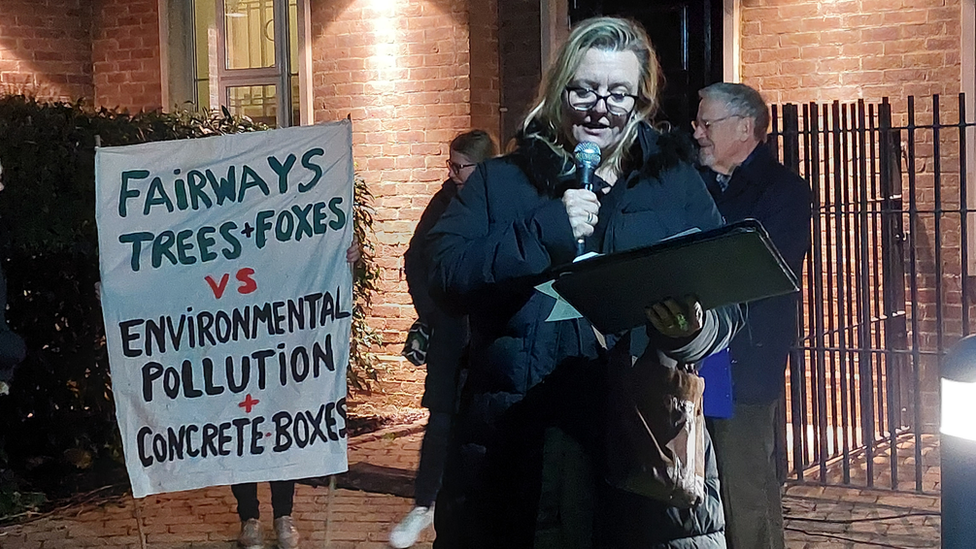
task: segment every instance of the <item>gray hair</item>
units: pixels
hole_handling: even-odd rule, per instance
[[[769,109],[766,103],[758,91],[744,84],[720,82],[707,86],[699,91],[700,98],[715,101],[726,105],[731,116],[740,116],[754,119],[754,137],[759,141],[765,141],[770,121]]]

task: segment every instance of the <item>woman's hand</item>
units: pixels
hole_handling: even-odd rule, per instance
[[[350,265],[354,265],[362,258],[361,244],[355,236],[350,246],[346,251],[346,260]]]
[[[573,232],[573,237],[577,239],[587,237],[593,234],[594,228],[598,221],[598,215],[600,203],[596,195],[591,191],[583,189],[567,189],[563,195],[562,200],[567,213]]]
[[[704,311],[700,303],[695,296],[689,295],[680,303],[670,298],[645,308],[645,313],[649,321],[655,329],[663,335],[676,339],[685,338],[695,335],[702,329],[704,321]]]

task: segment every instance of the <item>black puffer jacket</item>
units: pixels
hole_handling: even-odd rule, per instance
[[[427,246],[427,234],[436,223],[457,193],[459,187],[449,178],[433,196],[422,214],[404,257],[404,269],[408,287],[419,321],[427,325],[431,331],[426,360],[427,373],[422,405],[435,412],[454,413],[456,404],[456,388],[460,365],[467,340],[466,318],[436,304],[429,295],[429,268],[430,262]]]
[[[438,500],[438,547],[531,547],[540,487],[536,477],[541,469],[543,433],[548,426],[560,426],[581,440],[586,449],[596,423],[587,421],[587,410],[599,408],[601,379],[585,380],[600,368],[580,369],[579,364],[605,357],[588,322],[582,319],[546,322],[556,300],[534,289],[545,270],[573,260],[576,245],[560,195],[576,182],[558,156],[538,140],[524,140],[516,153],[481,164],[431,232],[432,290],[439,298],[462,306],[469,315],[471,330],[470,370],[457,431],[460,453],[445,478],[444,505]],[[632,155],[637,166],[601,197],[599,223],[587,246],[605,254],[649,245],[692,228],[708,230],[723,222],[691,161],[691,150],[686,141],[643,125]],[[674,512],[662,505],[637,506],[648,514],[628,527],[662,534],[639,535],[643,543],[651,539],[666,543],[673,539],[701,540],[699,547],[722,547],[723,520],[713,456],[708,452],[709,499],[688,514]],[[632,330],[628,338],[608,337],[608,343],[627,341],[632,357],[655,351],[666,361],[694,362],[727,344],[742,319],[737,308],[708,311],[702,333],[687,341],[674,341],[644,329]],[[453,513],[449,497],[470,507],[475,500],[475,511]],[[473,538],[486,535],[491,541],[484,543]],[[481,524],[448,524],[473,520]],[[456,538],[450,530],[468,532]],[[558,370],[584,373],[559,375]]]

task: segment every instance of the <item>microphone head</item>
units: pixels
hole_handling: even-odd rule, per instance
[[[595,168],[601,163],[601,152],[599,146],[591,142],[585,141],[577,144],[574,150],[574,154],[577,166],[582,167]]]

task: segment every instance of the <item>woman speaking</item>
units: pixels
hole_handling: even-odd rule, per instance
[[[742,320],[738,307],[705,311],[693,296],[677,296],[660,303],[645,303],[648,325],[619,334],[598,334],[584,318],[548,321],[556,300],[535,288],[542,272],[575,259],[580,239],[587,250],[606,254],[642,247],[691,229],[712,230],[723,222],[692,163],[690,141],[649,125],[658,107],[660,71],[655,53],[639,24],[615,17],[585,20],[574,29],[545,76],[536,104],[524,121],[513,153],[480,164],[429,235],[432,264],[432,291],[444,301],[470,315],[471,341],[469,372],[462,396],[454,447],[435,514],[436,548],[631,547],[725,547],[717,476],[709,442],[706,446],[706,498],[689,510],[619,489],[605,480],[606,451],[614,445],[603,436],[605,402],[615,396],[606,381],[607,363],[653,355],[655,363],[690,364],[725,346]],[[601,160],[593,178],[592,191],[578,188],[573,150],[584,141],[599,148]]]

